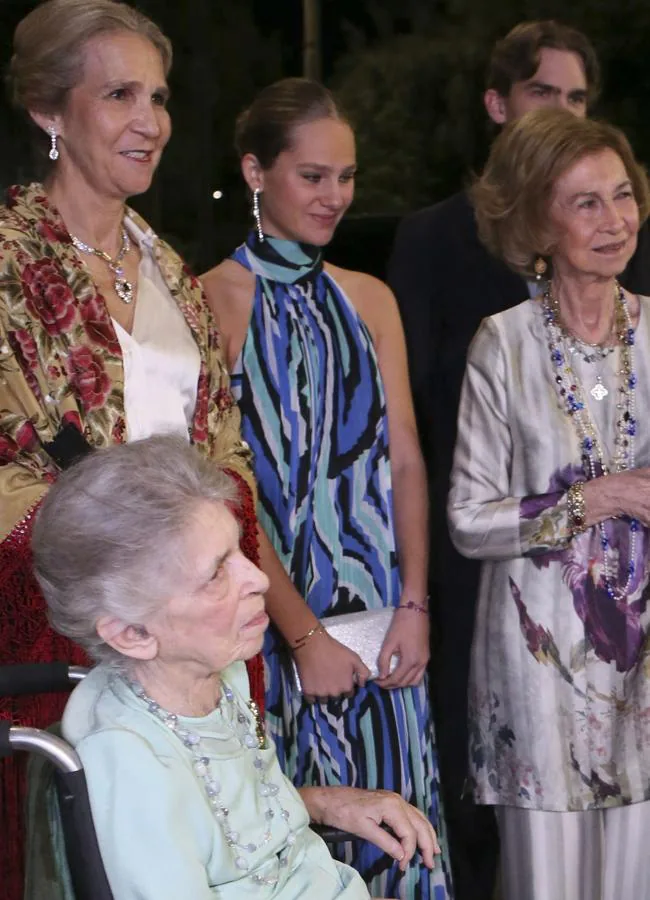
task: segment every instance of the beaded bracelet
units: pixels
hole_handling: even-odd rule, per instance
[[[566,497],[570,532],[574,536],[586,530],[586,505],[584,495],[584,481],[577,481],[570,486],[566,493]]]
[[[400,609],[408,609],[412,610],[428,615],[429,611],[428,606],[421,604],[416,603],[411,600],[404,603],[401,603],[395,608]],[[430,600],[427,596],[426,601]]]
[[[300,649],[315,635],[319,633],[325,633],[325,629],[322,624],[318,621],[317,625],[313,626],[307,633],[295,641],[294,645],[290,645],[290,649],[294,651]]]

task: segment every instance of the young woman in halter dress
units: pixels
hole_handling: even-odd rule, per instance
[[[425,674],[429,653],[427,597],[427,487],[409,389],[404,339],[396,303],[389,289],[377,279],[323,263],[322,252],[352,200],[356,166],[354,134],[327,90],[305,79],[286,79],[265,89],[239,121],[237,137],[243,175],[253,196],[256,227],[232,256],[204,276],[203,283],[217,321],[242,418],[242,434],[253,450],[259,490],[262,565],[271,582],[266,605],[273,624],[264,646],[267,669],[267,718],[284,771],[297,784],[344,784],[395,790],[427,812],[445,846],[437,793],[438,771]],[[404,873],[368,843],[340,847],[340,855],[363,874],[373,895],[441,900],[452,897],[445,851],[433,872],[414,864]],[[318,628],[326,616],[383,607],[396,609],[379,658],[380,677],[372,682],[360,657]],[[291,660],[299,670],[303,694],[296,689]],[[397,668],[388,673],[392,655],[399,657]]]

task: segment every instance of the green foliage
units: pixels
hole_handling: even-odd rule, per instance
[[[443,36],[403,35],[362,50],[344,61],[334,79],[334,87],[356,129],[360,170],[357,192],[356,209],[365,213],[395,213],[426,203],[431,198],[449,194],[449,185],[458,184],[476,163],[477,156],[486,142],[486,122],[480,104],[483,64],[474,47],[459,34],[448,33]]]
[[[482,105],[485,68],[492,43],[520,21],[553,17],[584,31],[593,41],[601,59],[605,89],[595,112],[625,129],[641,160],[650,161],[650,120],[645,111],[650,92],[650,70],[646,61],[650,38],[650,3],[646,0],[572,0],[570,5],[564,0],[499,0],[498,4],[479,0],[370,0],[377,38],[371,43],[358,32],[350,32],[350,52],[340,60],[332,85],[348,111],[357,131],[360,171],[355,207],[357,213],[401,212],[431,203],[460,189],[472,170],[481,168],[493,133]],[[395,36],[396,27],[404,33]]]

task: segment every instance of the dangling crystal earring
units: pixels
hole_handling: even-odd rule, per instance
[[[253,216],[255,221],[258,238],[260,242],[264,242],[264,236],[262,226],[260,210],[260,202],[259,197],[261,193],[260,188],[255,188],[253,192]]]
[[[50,160],[54,161],[58,160],[59,156],[59,151],[57,145],[57,140],[58,136],[54,127],[55,126],[51,126],[47,129],[51,139],[51,145],[49,155]]]
[[[537,283],[541,282],[542,278],[546,273],[548,267],[546,262],[541,256],[536,258],[534,264],[534,268],[535,276]]]

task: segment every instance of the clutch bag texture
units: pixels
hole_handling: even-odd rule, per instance
[[[378,657],[387,632],[393,617],[394,607],[380,608],[322,618],[321,624],[330,636],[357,654],[370,671],[370,680],[378,677]],[[301,686],[297,666],[293,661],[294,673],[297,687],[300,692]],[[399,662],[397,654],[392,656],[389,668],[391,673]]]

